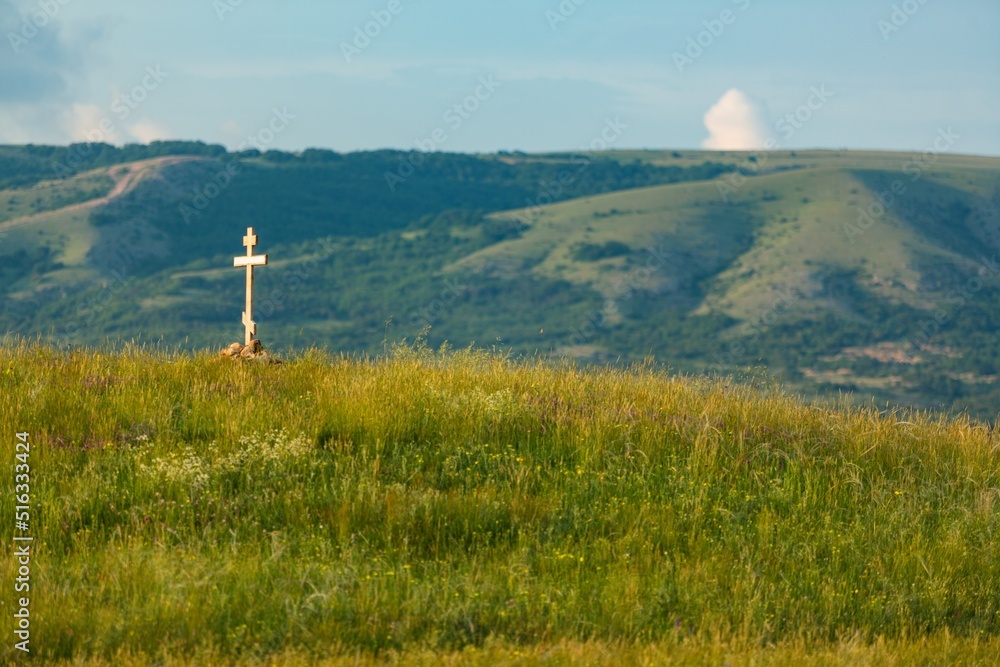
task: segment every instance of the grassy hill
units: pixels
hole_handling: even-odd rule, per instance
[[[257,272],[258,320],[265,345],[281,348],[322,346],[347,352],[376,353],[389,341],[425,336],[432,345],[500,344],[515,352],[614,363],[653,358],[681,371],[729,373],[764,366],[805,396],[852,392],[858,399],[935,408],[994,420],[999,392],[1000,269],[993,257],[1000,247],[1000,158],[843,151],[785,151],[762,154],[688,151],[624,151],[596,154],[416,155],[390,151],[341,155],[330,151],[226,153],[222,148],[170,141],[147,147],[90,147],[72,174],[55,169],[86,151],[76,147],[0,147],[0,272],[5,331],[75,345],[114,340],[162,340],[191,347],[221,346],[241,336],[242,276],[230,266],[246,226],[255,226],[272,265]]]
[[[986,663],[1000,659],[1000,575],[997,434],[984,426],[918,413],[803,404],[770,386],[668,375],[648,365],[615,370],[509,359],[484,352],[432,352],[417,345],[364,361],[309,352],[273,366],[229,361],[210,353],[63,351],[24,343],[0,348],[1,420],[30,441],[32,649],[46,662],[81,664],[251,664],[277,658],[295,665],[326,657],[335,665],[395,658],[397,664],[635,664],[733,664]],[[7,582],[17,575],[8,531],[0,571]],[[13,503],[2,504],[0,522],[13,528]],[[5,497],[14,496],[13,475],[0,482]],[[14,619],[5,612],[0,630],[10,638]]]
[[[962,269],[976,268],[984,251],[995,246],[1000,228],[1000,215],[992,198],[1000,192],[1000,160],[995,160],[990,175],[977,168],[954,167],[946,174],[927,175],[908,197],[896,195],[894,205],[867,226],[857,220],[895,180],[891,171],[821,166],[767,174],[749,180],[735,192],[720,197],[720,186],[726,179],[629,190],[552,205],[534,213],[530,231],[519,238],[495,245],[464,260],[459,266],[482,270],[496,262],[544,275],[589,284],[606,293],[633,268],[624,251],[602,261],[581,261],[573,249],[583,244],[625,243],[629,249],[658,248],[671,257],[649,280],[649,291],[686,293],[703,277],[706,293],[699,312],[721,312],[745,322],[768,307],[774,291],[800,291],[802,296],[791,310],[801,313],[826,311],[839,305],[824,290],[823,280],[829,275],[864,272],[877,295],[922,307],[939,305],[945,285],[930,278],[933,264]],[[499,219],[527,219],[533,212],[521,210],[498,215]],[[981,181],[992,177],[992,191]]]

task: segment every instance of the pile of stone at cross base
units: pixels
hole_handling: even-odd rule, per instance
[[[271,356],[265,351],[261,342],[254,338],[248,346],[237,342],[233,343],[221,351],[220,356],[251,361],[278,364],[282,363],[280,359]]]

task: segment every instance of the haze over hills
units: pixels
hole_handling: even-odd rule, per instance
[[[259,332],[265,344],[277,348],[317,344],[349,352],[380,352],[385,339],[425,337],[431,345],[499,345],[517,352],[611,362],[653,358],[681,371],[731,371],[763,365],[806,394],[846,390],[898,404],[964,409],[984,418],[994,418],[1000,345],[994,342],[1000,294],[1000,159],[942,153],[621,151],[595,154],[408,154],[392,151],[340,154],[327,151],[239,153],[191,142],[155,142],[149,146],[0,147],[0,284],[6,333],[41,336],[74,345],[135,338],[191,347],[219,347],[241,336],[242,273],[231,268],[247,226],[255,227],[272,264],[257,272]]]

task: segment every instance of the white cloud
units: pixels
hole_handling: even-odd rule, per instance
[[[219,141],[225,145],[230,146],[236,146],[247,137],[241,125],[237,120],[230,118],[218,126],[217,132],[218,132]]]
[[[113,119],[109,116],[107,112],[96,105],[74,103],[64,112],[62,125],[65,132],[73,142],[100,142],[116,144],[122,143],[122,138]]]
[[[127,128],[128,133],[139,143],[147,144],[153,141],[168,139],[170,132],[165,127],[147,119],[143,119]]]
[[[735,88],[727,91],[705,114],[704,123],[710,134],[702,143],[702,147],[711,150],[750,150],[764,148],[767,132],[760,107],[741,91]]]

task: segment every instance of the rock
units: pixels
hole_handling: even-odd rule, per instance
[[[221,351],[220,355],[224,357],[229,357],[231,358],[239,356],[244,346],[239,343],[234,343],[229,346]]]
[[[266,351],[263,351],[251,358],[256,362],[274,364],[281,364],[283,361],[275,357],[271,357]]]
[[[245,346],[239,343],[234,343],[221,351],[219,356],[235,359],[242,359],[258,361],[264,363],[281,364],[281,360],[270,356],[264,349],[262,344],[258,339],[253,339],[250,345]]]

